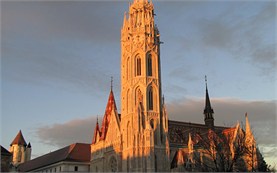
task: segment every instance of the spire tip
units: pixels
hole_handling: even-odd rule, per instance
[[[113,76],[111,76],[111,92],[113,88]]]

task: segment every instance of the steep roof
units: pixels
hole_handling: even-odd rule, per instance
[[[27,144],[22,134],[21,130],[20,130],[17,135],[14,139],[10,145],[10,146],[14,145],[14,144],[27,146]]]
[[[1,157],[3,155],[7,156],[11,156],[12,154],[6,149],[2,146],[0,144],[1,148]]]
[[[117,112],[117,111],[114,95],[112,89],[111,90],[109,96],[108,102],[106,107],[105,114],[103,118],[101,130],[101,138],[102,140],[105,139],[109,124],[111,117],[112,112],[113,110]]]
[[[99,128],[98,119],[97,120],[96,127],[95,127],[93,139],[92,140],[92,144],[95,144],[97,139],[97,135],[101,135]]]
[[[31,160],[19,165],[19,166],[18,170],[21,172],[32,171],[39,168],[56,163],[63,161],[82,162],[89,162],[90,160],[90,144],[79,143],[75,143],[58,150],[49,153]]]

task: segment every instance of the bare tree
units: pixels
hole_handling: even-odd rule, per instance
[[[239,133],[232,131],[216,133],[212,130],[210,130],[205,134],[196,134],[197,143],[196,145],[198,149],[194,156],[195,162],[201,169],[200,171],[228,172],[235,171],[245,171],[245,166],[242,161],[244,156],[248,151],[245,142],[245,135],[241,132]]]

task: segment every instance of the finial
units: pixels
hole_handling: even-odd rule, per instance
[[[162,104],[166,103],[164,102],[165,98],[164,100],[164,94],[162,97]]]
[[[207,76],[205,74],[205,82],[207,88]]]
[[[111,92],[113,88],[113,76],[111,76]]]
[[[97,125],[98,123],[98,114],[97,116]]]
[[[248,115],[246,111],[245,116],[246,118]]]

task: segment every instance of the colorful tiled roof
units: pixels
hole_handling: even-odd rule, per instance
[[[105,139],[109,124],[111,117],[112,110],[113,110],[117,111],[114,95],[112,90],[111,89],[108,101],[106,108],[104,117],[103,118],[101,130],[101,140]]]
[[[187,122],[183,122],[170,120],[168,121],[169,127],[168,126],[169,136],[169,141],[170,145],[188,145],[189,133],[193,136],[194,136],[197,134],[203,134],[208,133],[209,127],[204,124],[200,124]],[[225,129],[227,129],[230,127],[214,126],[214,130],[216,133],[221,132]]]
[[[58,150],[36,158],[19,165],[18,170],[20,171],[18,172],[23,172],[32,171],[46,166],[49,165],[63,161],[82,162],[89,162],[90,160],[90,144],[79,143],[75,143]]]
[[[27,146],[27,144],[22,134],[21,130],[20,130],[17,135],[14,139],[10,145],[10,146],[14,145],[14,144]]]

